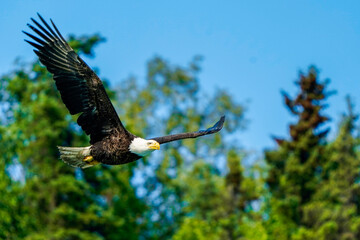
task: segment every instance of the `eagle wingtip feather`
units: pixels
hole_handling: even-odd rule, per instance
[[[219,121],[215,123],[212,127],[208,128],[209,129],[198,131],[204,133],[206,134],[204,135],[211,134],[212,134],[220,131],[223,127],[225,120],[225,115],[223,115],[219,120]]]
[[[220,119],[214,126],[214,128],[218,131],[220,131],[223,127],[225,120],[225,115],[223,115],[223,117],[222,115]]]
[[[43,21],[45,21],[39,12],[37,12],[38,17]]]

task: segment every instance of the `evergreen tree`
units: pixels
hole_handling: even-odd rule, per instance
[[[346,240],[351,240],[360,239],[360,194],[359,177],[360,163],[357,150],[359,146],[359,141],[353,136],[354,128],[354,122],[356,118],[352,112],[352,106],[348,98],[349,114],[343,118],[337,135],[335,140],[327,146],[326,153],[327,160],[323,168],[323,180],[317,188],[312,200],[304,206],[304,221],[305,225],[300,228],[298,233],[295,239],[306,239],[313,240],[318,239],[335,240],[339,239]]]
[[[225,176],[221,175],[219,171],[213,166],[201,161],[195,163],[192,170],[186,173],[179,179],[186,187],[184,190],[184,198],[187,204],[184,209],[186,216],[182,221],[180,227],[174,236],[174,239],[251,239],[265,239],[266,234],[260,223],[260,215],[251,209],[251,202],[259,199],[260,189],[261,184],[253,177],[248,177],[244,175],[244,170],[241,164],[241,154],[233,149],[228,151],[227,158],[228,171]]]
[[[297,123],[290,125],[290,140],[275,138],[279,145],[278,149],[265,152],[265,159],[269,167],[268,176],[266,180],[270,194],[267,212],[269,218],[267,222],[267,228],[270,239],[293,239],[300,227],[307,226],[305,208],[312,200],[322,179],[324,165],[326,164],[325,150],[326,136],[329,129],[322,129],[322,125],[329,119],[321,112],[326,106],[324,102],[329,95],[325,88],[328,82],[319,82],[318,72],[315,67],[310,67],[307,74],[300,73],[299,80],[295,83],[300,87],[300,92],[295,99],[291,99],[285,92],[284,97],[286,106],[289,110],[297,119]]]

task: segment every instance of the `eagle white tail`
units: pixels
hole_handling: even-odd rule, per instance
[[[58,146],[58,148],[60,152],[60,157],[64,162],[73,167],[88,168],[100,163],[96,161],[95,161],[90,154],[90,146],[88,147],[66,147]]]

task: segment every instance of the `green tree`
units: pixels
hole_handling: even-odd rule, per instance
[[[154,136],[178,132],[193,131],[207,127],[215,122],[222,114],[226,115],[225,129],[218,134],[197,139],[185,140],[171,143],[162,147],[162,151],[142,162],[145,166],[140,166],[139,170],[145,180],[144,186],[145,190],[144,197],[151,208],[147,213],[148,227],[146,238],[163,239],[169,238],[176,232],[175,238],[187,238],[191,235],[195,238],[226,237],[230,239],[241,235],[238,225],[246,208],[251,201],[258,198],[258,192],[253,179],[243,177],[240,156],[244,154],[239,144],[232,144],[236,138],[235,134],[239,132],[244,125],[244,107],[234,101],[226,91],[217,90],[213,96],[206,96],[201,89],[198,78],[201,58],[197,57],[186,67],[177,67],[158,57],[156,57],[148,62],[148,71],[145,84],[141,85],[135,79],[131,78],[118,90],[119,94],[120,111],[132,120],[129,124],[137,123],[135,129],[145,129],[146,136]],[[199,229],[188,228],[194,222],[199,222]],[[233,131],[232,141],[223,136]],[[225,172],[227,161],[229,168],[228,181]],[[212,226],[203,228],[205,224]]]
[[[328,240],[335,240],[339,239],[346,240],[354,240],[360,238],[360,201],[359,197],[360,192],[359,179],[360,162],[357,150],[359,146],[359,140],[353,136],[354,128],[354,122],[356,118],[352,112],[352,106],[348,98],[349,114],[343,118],[336,139],[328,145],[326,151],[327,161],[323,168],[323,180],[317,188],[316,192],[313,197],[312,201],[304,206],[304,225],[299,230],[296,239],[306,239],[313,240],[317,239]]]
[[[300,87],[300,92],[294,100],[284,93],[284,97],[286,106],[297,119],[297,123],[290,125],[290,140],[275,138],[280,147],[274,151],[265,151],[265,160],[269,167],[268,175],[266,182],[269,189],[270,195],[267,202],[267,214],[269,218],[267,222],[267,228],[270,239],[296,239],[295,236],[299,228],[307,226],[305,211],[305,207],[311,202],[316,192],[319,185],[322,181],[323,169],[327,162],[325,154],[326,135],[329,129],[322,129],[322,125],[329,119],[321,112],[326,106],[324,102],[329,95],[325,90],[328,81],[322,82],[319,81],[318,72],[315,67],[310,67],[307,74],[300,73],[299,80],[295,83]]]
[[[202,161],[196,162],[191,170],[183,173],[177,181],[181,182],[184,186],[184,199],[187,204],[184,208],[186,215],[173,239],[260,239],[264,239],[266,234],[261,224],[261,218],[259,213],[254,211],[251,206],[252,201],[260,199],[261,188],[260,181],[253,176],[245,176],[241,161],[241,154],[234,149],[230,149],[227,154],[226,159],[228,167],[228,172],[224,177],[215,167]]]
[[[10,154],[9,155],[10,145],[11,145],[9,141],[8,136],[6,136],[6,130],[4,126],[0,126],[0,142],[5,144],[1,144],[0,155],[0,177],[0,239],[18,239],[22,238],[26,236],[28,230],[32,228],[32,225],[29,218],[28,211],[29,210],[24,201],[24,192],[22,191],[22,187],[20,183],[12,181],[9,175],[9,171],[11,171],[6,163]]]
[[[4,108],[3,114],[6,118],[1,129],[1,145],[7,147],[0,154],[2,170],[11,167],[17,164],[21,166],[24,172],[25,181],[22,186],[10,179],[2,172],[0,176],[3,180],[0,191],[5,193],[0,197],[0,206],[6,206],[3,216],[13,215],[11,222],[4,217],[1,228],[6,230],[5,237],[13,239],[119,239],[119,235],[124,239],[138,239],[140,232],[141,226],[137,221],[145,209],[144,203],[137,198],[134,191],[129,182],[133,174],[133,165],[124,166],[120,170],[108,167],[95,167],[86,171],[81,171],[71,168],[60,161],[56,146],[60,145],[71,146],[83,146],[88,144],[88,139],[79,129],[65,107],[61,100],[51,76],[38,62],[28,64],[20,64],[15,71],[1,78],[1,104]],[[97,35],[78,38],[70,37],[70,43],[78,53],[89,57],[93,55],[92,48],[105,39]],[[112,96],[116,95],[112,92],[108,93]],[[10,229],[5,227],[11,223]]]

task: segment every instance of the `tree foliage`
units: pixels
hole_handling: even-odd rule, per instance
[[[310,67],[308,73],[300,73],[297,85],[299,92],[294,98],[283,92],[285,106],[297,121],[289,125],[289,138],[273,138],[278,144],[275,149],[265,151],[263,160],[245,164],[248,154],[237,137],[246,126],[245,107],[235,101],[228,91],[218,88],[209,96],[203,89],[199,80],[202,57],[195,57],[187,66],[177,66],[160,57],[154,57],[148,61],[146,78],[142,79],[129,78],[110,89],[108,82],[104,82],[107,91],[125,126],[133,133],[142,137],[155,137],[161,135],[207,128],[217,121],[222,114],[226,115],[225,127],[220,133],[196,139],[183,140],[167,144],[150,156],[130,164],[118,166],[99,165],[85,170],[71,168],[60,161],[57,146],[88,146],[88,138],[76,123],[76,116],[70,116],[61,100],[51,75],[38,61],[29,63],[18,62],[14,70],[0,78],[0,239],[7,239],[232,239],[248,240],[295,239],[360,239],[359,140],[356,127],[356,116],[349,100],[349,112],[344,116],[334,138],[327,136],[330,129],[325,127],[329,119],[325,113],[327,97],[332,93],[326,91],[329,81],[320,81],[318,69]],[[70,36],[69,43],[81,57],[95,57],[94,47],[105,40],[99,35],[77,37]]]
[[[318,75],[318,71],[315,67],[311,67],[306,75],[301,73],[297,84],[301,91],[294,100],[284,93],[285,103],[290,112],[297,117],[297,124],[290,124],[290,140],[274,138],[279,145],[278,149],[265,152],[265,159],[269,166],[268,176],[266,180],[270,194],[267,203],[267,212],[269,219],[266,223],[269,239],[314,239],[359,239],[358,219],[359,215],[357,195],[358,191],[359,162],[356,150],[359,142],[353,137],[354,123],[355,119],[352,113],[343,120],[335,141],[329,143],[326,138],[329,129],[324,129],[323,126],[329,118],[323,115],[323,111],[326,106],[324,101],[331,93],[325,91],[328,81],[321,82]]]
[[[179,180],[189,171],[196,171],[198,159],[202,159],[204,171],[213,169],[209,177],[219,179],[224,179],[215,165],[215,161],[225,155],[230,149],[225,148],[223,134],[192,141],[188,140],[167,145],[161,154],[130,164],[116,167],[98,166],[83,171],[69,167],[60,161],[56,146],[88,146],[88,137],[83,134],[62,103],[51,76],[38,61],[30,64],[19,64],[14,71],[2,77],[1,102],[4,117],[1,129],[1,144],[7,148],[1,149],[2,176],[2,193],[0,213],[5,216],[0,221],[4,238],[19,239],[116,239],[163,238],[172,236],[190,210],[186,210],[187,205],[197,206],[197,202],[192,203],[191,194],[184,195],[182,192],[187,186]],[[208,97],[201,91],[197,75],[200,70],[200,58],[196,58],[186,67],[173,66],[158,56],[148,62],[148,74],[144,83],[132,78],[127,80],[115,90],[108,90],[122,120],[130,131],[140,136],[152,136],[184,131],[192,131],[212,125],[222,114],[228,115],[226,130],[233,131],[243,123],[243,107],[235,102],[227,92],[218,90],[215,96]],[[81,56],[94,57],[93,47],[104,40],[100,35],[77,37],[71,36],[69,43]],[[136,195],[136,187],[131,183],[135,174],[144,171],[152,173],[141,176],[146,192],[143,197]],[[232,155],[240,154],[240,149],[232,145]],[[16,174],[23,180],[15,179]],[[193,208],[192,212],[199,212]]]
[[[79,129],[65,107],[62,103],[51,75],[38,62],[27,64],[18,66],[16,70],[1,79],[2,86],[1,90],[2,104],[5,108],[1,142],[6,148],[2,148],[0,156],[3,169],[15,169],[15,165],[22,170],[24,179],[23,184],[9,179],[9,171],[2,171],[4,196],[2,194],[1,203],[7,207],[13,207],[14,216],[11,228],[4,227],[10,224],[8,218],[2,218],[6,238],[14,239],[118,239],[119,234],[128,239],[138,239],[141,227],[137,222],[138,217],[145,209],[145,204],[136,197],[134,189],[130,186],[129,179],[132,175],[131,167],[126,166],[117,170],[106,167],[102,168],[96,167],[84,172],[71,168],[60,161],[56,145],[75,146],[88,145],[88,139]],[[98,36],[84,36],[79,40],[71,39],[70,43],[80,54],[91,56],[91,47],[104,40]]]

